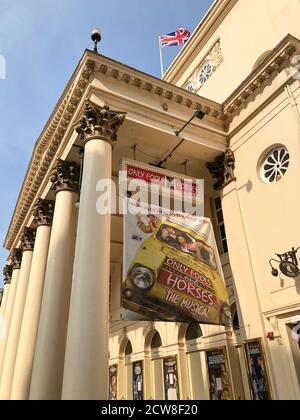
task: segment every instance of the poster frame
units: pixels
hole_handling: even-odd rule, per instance
[[[132,362],[132,394],[134,398],[134,386],[133,388],[134,382],[134,369],[136,364],[139,363],[140,363],[141,367],[142,383],[142,400],[146,399],[145,398],[144,379],[145,381],[144,372],[144,361],[142,360],[136,360]],[[132,399],[135,401],[138,401],[136,400]]]
[[[176,354],[172,354],[174,355],[169,355],[162,358],[163,379],[164,391],[164,396],[166,401],[171,401],[167,399],[167,393],[165,377],[165,366],[164,364],[165,360],[166,360],[174,358],[176,362],[176,369],[178,388],[178,401],[181,400],[181,381],[179,372],[178,355]]]
[[[256,338],[245,340],[242,342],[244,360],[246,367],[248,383],[251,396],[252,400],[254,400],[254,396],[253,387],[251,382],[249,365],[248,360],[248,355],[246,347],[248,343],[254,342],[258,342],[259,344],[260,351],[263,358],[264,368],[268,389],[269,399],[270,401],[274,400],[273,392],[271,384],[269,367],[267,361],[265,347],[264,347],[262,338],[260,337],[261,338]]]
[[[118,393],[119,371],[119,365],[116,363],[112,363],[114,364],[109,365],[108,369],[109,373],[108,393],[108,400],[111,401],[115,401],[111,399],[111,375],[110,370],[115,367],[116,369],[116,396],[115,400],[119,399],[118,398]]]
[[[208,360],[208,353],[215,351],[222,350],[224,355],[225,361],[225,366],[229,374],[230,383],[230,387],[232,398],[231,400],[235,401],[235,393],[233,385],[233,380],[231,368],[229,359],[227,346],[223,345],[224,346],[212,347],[214,348],[205,349],[205,356],[207,372],[208,390],[209,396],[209,400],[212,401],[211,399],[210,390],[210,372]]]

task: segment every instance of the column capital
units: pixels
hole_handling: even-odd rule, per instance
[[[34,246],[35,238],[36,234],[36,230],[29,227],[25,227],[22,232],[21,238],[20,241],[20,247],[22,251],[22,252],[30,250],[31,251],[33,250]]]
[[[206,165],[207,168],[212,175],[213,178],[218,181],[214,184],[214,189],[218,191],[222,190],[226,186],[236,179],[234,175],[235,165],[235,159],[234,152],[228,148],[221,156],[217,156],[213,162],[208,162]]]
[[[50,180],[52,183],[51,189],[57,193],[61,191],[67,191],[78,192],[79,184],[79,175],[80,171],[78,165],[74,162],[70,162],[59,159],[56,164],[56,166],[53,170],[50,176]]]
[[[34,223],[36,227],[43,226],[51,226],[53,218],[54,207],[54,203],[55,202],[42,199],[38,199],[36,203],[33,208]]]
[[[76,132],[80,135],[81,140],[86,144],[90,140],[96,137],[100,137],[102,139],[110,143],[117,140],[117,133],[120,127],[124,121],[126,113],[117,111],[109,110],[111,109],[107,106],[102,107],[92,106],[87,100],[83,116],[80,120],[76,128]]]
[[[13,270],[18,269],[20,269],[22,260],[22,250],[19,248],[14,248],[12,251],[11,256],[12,266]]]
[[[11,282],[13,268],[12,264],[6,264],[3,269],[4,283],[4,285],[12,283]]]

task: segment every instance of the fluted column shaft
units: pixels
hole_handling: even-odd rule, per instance
[[[7,343],[5,356],[2,373],[0,384],[0,399],[6,400],[10,398],[11,389],[14,370],[22,321],[28,286],[34,243],[35,235],[35,231],[29,228],[25,228],[22,234],[21,241],[21,249],[23,253],[22,257],[22,261],[16,293],[15,302],[12,315]]]
[[[16,293],[18,282],[20,270],[20,266],[15,264],[15,267],[12,266],[12,272],[11,279],[6,279],[6,282],[10,284],[9,292],[5,311],[3,319],[0,337],[0,377],[1,379],[3,367],[8,337],[11,320],[13,311]]]
[[[53,203],[43,200],[39,200],[33,211],[35,224],[37,226],[35,244],[32,260],[27,294],[22,323],[12,384],[11,397],[12,400],[25,400],[29,398],[29,394],[31,377],[35,346],[39,320],[47,259],[49,246],[53,209]]]
[[[6,308],[7,304],[8,296],[9,292],[10,284],[5,284],[3,289],[3,293],[0,310],[0,337],[1,335],[1,327],[2,323]]]
[[[51,177],[53,188],[56,194],[55,208],[49,250],[40,320],[35,353],[30,393],[30,399],[37,400],[60,400],[61,396],[65,351],[72,278],[77,222],[77,213],[76,204],[79,179],[79,168],[73,163],[59,161]]]
[[[85,150],[77,236],[68,330],[62,394],[62,399],[72,400],[85,399],[107,399],[108,393],[108,372],[109,284],[110,262],[110,230],[111,218],[109,214],[100,216],[97,212],[96,205],[98,194],[96,190],[97,182],[102,179],[111,179],[112,140],[116,140],[116,133],[125,116],[114,112],[106,108],[93,108],[87,105],[85,114],[76,130],[85,143]]]

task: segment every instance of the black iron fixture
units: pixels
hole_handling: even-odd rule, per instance
[[[180,133],[189,125],[194,118],[197,118],[201,120],[205,117],[205,113],[201,108],[197,108],[194,114],[184,125],[179,131],[175,131],[176,138],[177,137],[179,137]],[[156,166],[156,167],[165,169],[167,160],[172,157],[173,153],[178,149],[185,140],[186,139],[182,138],[179,143],[175,146],[169,154],[157,164],[151,164],[152,166]]]
[[[271,272],[274,277],[278,277],[279,273],[278,269],[273,266],[271,262],[275,262],[279,264],[279,268],[282,273],[286,276],[290,278],[295,278],[299,276],[300,274],[299,266],[297,257],[297,253],[300,248],[295,249],[293,246],[292,250],[282,254],[274,254],[280,259],[278,260],[274,259],[270,259],[269,262],[270,265],[272,270]]]
[[[201,108],[197,108],[194,114],[187,123],[185,123],[183,127],[178,131],[175,131],[175,135],[178,136],[179,136],[182,131],[189,125],[194,118],[197,118],[201,120],[205,117],[205,113]]]
[[[96,28],[92,31],[91,38],[94,43],[94,47],[93,51],[96,53],[98,53],[97,44],[101,41],[102,35],[101,30],[98,28]]]

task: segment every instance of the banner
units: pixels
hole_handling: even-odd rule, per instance
[[[220,348],[222,349],[217,349],[206,352],[208,373],[209,374],[209,378],[210,400],[233,400],[233,396],[231,380],[228,363],[227,361],[226,348]]]
[[[141,202],[135,214],[129,213],[124,216],[124,253],[122,295],[122,305],[125,310],[122,317],[127,320],[154,320],[184,322],[195,322],[219,325],[231,325],[231,317],[227,294],[216,244],[212,225],[209,219],[159,208],[160,214],[150,214]]]
[[[254,400],[258,401],[271,400],[270,389],[266,364],[262,348],[261,341],[258,339],[254,340],[250,340],[244,343],[244,348],[246,356],[247,362],[248,372],[252,393]]]
[[[122,160],[122,169],[123,173],[126,178],[127,183],[133,180],[142,181],[146,185],[160,187],[162,191],[168,192],[170,190],[176,193],[180,193],[188,195],[190,194],[193,198],[197,198],[203,201],[204,197],[204,184],[203,180],[197,180],[193,178],[164,169],[138,162],[125,159]]]

